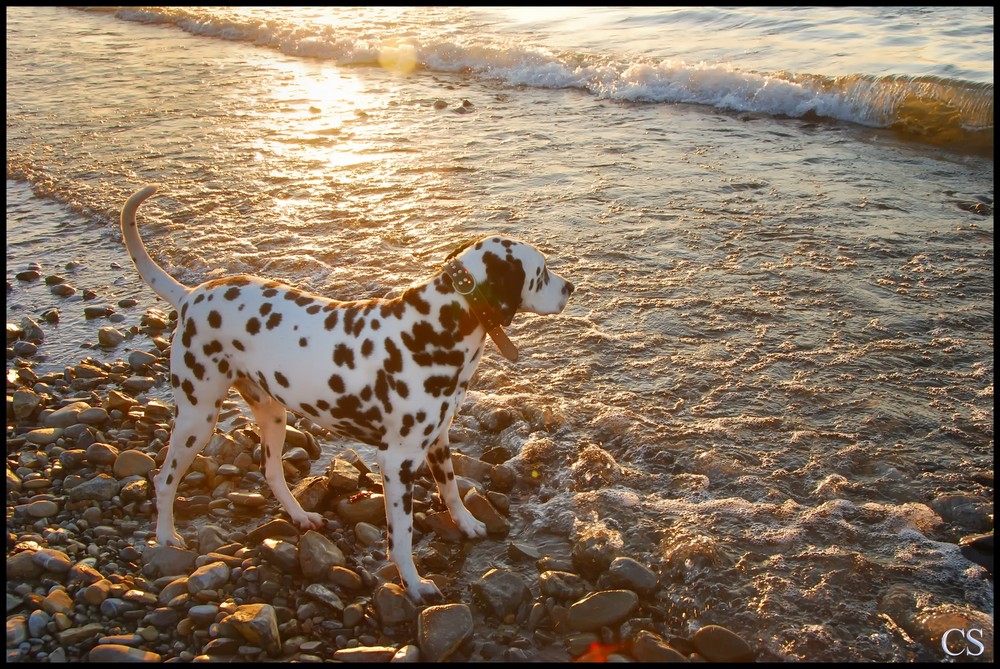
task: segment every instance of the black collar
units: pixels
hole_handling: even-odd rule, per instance
[[[472,312],[483,326],[487,333],[497,346],[503,356],[514,363],[518,360],[518,350],[504,332],[499,310],[487,299],[471,274],[457,258],[453,258],[444,265],[444,273],[450,278],[455,291],[466,299]]]

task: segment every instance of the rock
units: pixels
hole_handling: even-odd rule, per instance
[[[235,491],[227,494],[226,496],[233,504],[250,509],[261,509],[267,505],[268,501],[266,497],[259,493],[241,492]]]
[[[266,538],[285,537],[295,537],[299,536],[299,532],[296,527],[286,520],[280,518],[268,522],[260,526],[248,533],[246,540],[246,545],[253,545],[261,541]]]
[[[657,586],[657,577],[654,572],[634,559],[627,557],[617,557],[612,562],[608,570],[608,579],[611,586],[635,591],[639,593],[651,592]]]
[[[92,305],[84,307],[84,317],[89,320],[107,317],[114,313],[113,308],[109,305]],[[85,294],[85,300],[87,297]]]
[[[119,482],[115,479],[105,474],[99,474],[92,479],[83,482],[69,490],[68,496],[71,501],[81,501],[85,500],[98,501],[109,501],[119,492],[120,486]]]
[[[994,534],[992,533],[967,536],[960,539],[959,543],[962,554],[969,560],[984,567],[991,575],[993,574],[994,556]]]
[[[336,508],[338,516],[347,524],[354,524],[358,522],[368,522],[372,524],[379,525],[385,522],[385,511],[384,496],[379,493],[356,498],[346,498],[338,501]]]
[[[9,581],[25,581],[30,579],[34,579],[41,575],[44,568],[34,561],[33,557],[36,551],[32,550],[26,550],[15,554],[8,557],[6,563],[6,576]]]
[[[715,625],[708,625],[699,629],[691,638],[691,642],[700,656],[711,662],[753,662],[755,658],[753,650],[742,638],[733,632],[723,627]]]
[[[514,562],[524,562],[522,561],[534,562],[541,558],[541,552],[535,546],[521,542],[513,541],[508,544],[508,549],[507,554]]]
[[[78,422],[78,417],[82,411],[92,408],[89,403],[81,401],[75,401],[58,409],[44,418],[42,422],[45,427],[54,428],[65,428]]]
[[[538,581],[541,594],[547,597],[551,597],[560,602],[578,600],[585,594],[588,588],[587,581],[575,573],[557,570],[545,570],[539,576]]]
[[[382,624],[388,626],[412,622],[415,614],[415,607],[405,594],[403,588],[394,583],[384,583],[376,589],[373,600],[375,610]]]
[[[107,410],[102,407],[90,407],[80,412],[77,418],[78,423],[89,425],[100,425],[106,422],[109,417]]]
[[[36,393],[30,390],[24,389],[18,389],[13,394],[11,404],[14,416],[18,420],[24,420],[32,416],[39,407],[41,403],[41,397]]]
[[[64,574],[68,572],[73,565],[73,562],[67,554],[60,550],[49,548],[44,548],[35,552],[32,556],[32,560],[40,567],[44,570],[60,574]]]
[[[355,525],[354,531],[358,542],[361,546],[368,547],[374,546],[380,542],[384,537],[383,531],[379,528],[369,523],[360,522]]]
[[[21,614],[17,614],[7,619],[6,628],[7,648],[15,647],[28,640],[27,617]]]
[[[89,445],[86,450],[87,456],[87,460],[92,464],[98,466],[109,466],[113,464],[120,455],[117,448],[109,444],[98,442]]]
[[[268,538],[261,541],[261,554],[263,558],[276,567],[283,573],[288,574],[297,574],[299,571],[299,551],[297,546],[290,542],[280,539]]]
[[[230,575],[230,567],[223,562],[214,562],[201,566],[193,572],[188,579],[188,589],[191,594],[196,594],[202,590],[216,590],[220,588],[228,582]]]
[[[87,661],[91,663],[120,662],[162,662],[162,656],[154,652],[119,644],[110,644],[101,643],[93,648],[87,655]]]
[[[334,458],[329,466],[326,473],[328,489],[333,490],[349,492],[355,492],[359,487],[360,471],[347,461],[338,458]]]
[[[319,583],[312,583],[305,588],[305,593],[314,599],[324,604],[336,612],[339,617],[342,614],[345,607],[341,599],[333,591]]]
[[[58,633],[56,636],[61,645],[68,645],[79,644],[104,634],[105,630],[103,623],[94,622],[78,627],[72,627]]]
[[[55,427],[33,429],[23,436],[30,443],[40,446],[47,446],[55,443],[63,435],[63,428]]]
[[[127,357],[127,361],[131,369],[137,373],[145,371],[148,366],[154,364],[159,357],[147,351],[131,351]]]
[[[135,375],[128,378],[121,383],[122,389],[130,393],[136,393],[143,392],[152,388],[156,381],[152,377]]]
[[[938,496],[930,504],[931,508],[949,525],[957,525],[964,532],[988,532],[992,527],[993,504],[991,500],[968,494],[958,493],[947,493]]]
[[[472,590],[474,599],[483,609],[485,613],[503,621],[505,617],[516,613],[523,602],[530,598],[530,591],[521,577],[512,572],[496,569],[490,569],[477,581],[472,584]]]
[[[687,658],[668,644],[662,637],[648,630],[640,630],[634,637],[629,645],[629,652],[638,662],[686,662]]]
[[[20,324],[21,333],[20,338],[38,344],[44,342],[44,332],[35,320],[29,317],[22,317]]]
[[[396,653],[396,649],[390,646],[361,646],[353,648],[349,648],[338,650],[333,653],[333,659],[335,662],[358,663],[382,663],[390,661]]]
[[[581,575],[592,580],[596,580],[609,569],[611,563],[615,557],[616,545],[612,538],[603,534],[596,534],[578,540],[574,545],[571,553],[574,566]]]
[[[281,646],[276,610],[269,604],[257,604],[239,605],[234,612],[224,618],[223,622],[232,625],[246,641],[253,645],[266,650],[272,657],[280,652]]]
[[[571,629],[582,631],[594,631],[603,626],[611,626],[626,619],[638,605],[638,595],[630,590],[606,590],[593,593],[571,605],[569,609],[568,624]]]
[[[326,477],[322,476],[311,476],[303,479],[292,488],[291,493],[296,498],[305,511],[315,511],[322,508],[322,504],[328,492],[328,486]]]
[[[26,506],[26,511],[29,516],[33,518],[47,518],[56,515],[59,510],[59,505],[56,501],[40,499],[29,502]]]
[[[145,476],[156,467],[155,460],[150,456],[144,452],[133,449],[121,451],[114,460],[113,465],[113,473],[116,478],[123,479],[134,475]]]
[[[31,612],[29,616],[27,625],[30,636],[36,638],[40,638],[46,633],[46,629],[51,617],[46,611],[40,609]]]
[[[493,536],[506,536],[510,530],[510,523],[484,496],[474,489],[470,489],[464,498],[465,504],[471,514],[486,525],[488,533]]]
[[[143,553],[143,563],[150,568],[154,576],[188,575],[193,570],[195,561],[198,556],[197,552],[172,546],[152,546]]]
[[[15,341],[11,347],[15,355],[22,358],[27,358],[35,355],[38,350],[38,345],[32,342],[22,341]]]
[[[424,661],[433,662],[446,661],[473,633],[473,619],[469,606],[459,603],[426,607],[420,612],[417,622],[417,642]]]
[[[101,347],[112,348],[116,347],[125,340],[125,335],[117,329],[111,326],[105,326],[98,329],[98,342]]]
[[[59,283],[50,287],[51,294],[60,297],[67,297],[76,293],[76,289],[71,284],[65,283]]]

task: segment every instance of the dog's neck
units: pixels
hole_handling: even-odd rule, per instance
[[[503,356],[512,362],[516,362],[519,356],[518,350],[504,332],[499,311],[486,297],[472,275],[456,257],[446,263],[444,267],[444,275],[450,280],[452,289],[465,301],[469,309],[496,345]]]

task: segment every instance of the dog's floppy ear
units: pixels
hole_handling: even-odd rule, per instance
[[[486,284],[481,286],[481,290],[489,301],[500,311],[502,325],[509,326],[522,301],[522,292],[526,275],[520,262],[515,262],[510,258],[504,259],[492,253],[486,253],[483,258],[487,272]]]
[[[475,242],[475,240],[471,240],[465,242],[461,244],[457,247],[446,257],[446,261],[450,260],[456,257]]]

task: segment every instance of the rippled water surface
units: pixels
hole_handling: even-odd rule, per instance
[[[723,623],[778,660],[898,661],[944,659],[906,633],[881,603],[894,585],[916,592],[924,612],[946,605],[993,615],[993,583],[958,551],[958,537],[991,529],[993,493],[993,298],[992,10],[822,10],[596,9],[523,15],[505,9],[349,10],[310,13],[179,9],[93,10],[7,8],[7,318],[11,322],[56,305],[68,316],[47,331],[37,367],[58,369],[79,359],[99,325],[68,317],[82,307],[12,278],[31,261],[112,303],[128,295],[141,301],[124,315],[134,323],[155,297],[135,276],[115,230],[117,211],[130,193],[147,182],[161,185],[139,216],[151,254],[184,283],[249,271],[342,299],[377,296],[431,274],[458,243],[497,231],[535,243],[578,289],[561,317],[520,316],[508,331],[523,356],[515,366],[489,348],[455,432],[466,454],[506,447],[523,477],[510,505],[515,536],[558,553],[584,537],[606,541],[658,568],[666,585],[655,598],[680,630]],[[962,493],[985,511],[968,519],[941,512],[941,498]],[[477,417],[505,409],[515,421],[497,435],[479,431]],[[473,546],[466,577],[501,558]]]

